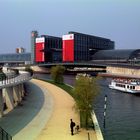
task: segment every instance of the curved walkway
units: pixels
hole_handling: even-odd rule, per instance
[[[23,102],[23,106],[15,109],[15,112],[10,112],[7,116],[7,119],[4,117],[1,119],[5,118],[5,123],[6,121],[7,125],[5,125],[4,121],[0,120],[5,126],[4,128],[9,132],[9,131],[5,128],[10,126],[9,130],[14,129],[20,125],[25,124],[17,130],[16,131],[13,136],[13,140],[57,140],[55,139],[62,140],[88,140],[88,132],[90,136],[90,140],[97,140],[96,135],[94,131],[92,130],[87,131],[82,129],[81,128],[79,133],[74,135],[75,136],[71,136],[69,127],[70,119],[72,118],[75,123],[79,125],[79,117],[78,115],[73,108],[75,102],[71,96],[63,90],[51,84],[38,80],[33,79],[31,82],[34,88],[33,91],[29,91],[29,95],[31,93],[32,97],[34,97],[34,95],[39,98],[37,99],[39,100],[33,100],[32,98],[28,99],[31,96],[27,96],[27,101],[24,102],[29,102],[30,102],[30,107],[25,103]],[[12,121],[8,120],[8,119],[12,118]],[[28,123],[23,122],[26,121],[28,120]],[[10,114],[11,113],[11,117],[8,117]],[[39,107],[35,106],[39,104]],[[31,118],[30,117],[31,114],[33,114]],[[25,104],[26,106],[25,108],[24,106]],[[35,112],[34,114],[32,113]],[[42,95],[43,92],[43,96]]]
[[[36,99],[38,96],[38,100],[32,100],[31,102],[32,105],[28,111],[33,112],[34,112],[35,109],[37,113],[31,121],[20,131],[13,137],[13,140],[35,140],[38,135],[39,135],[41,131],[45,126],[45,125],[50,118],[53,110],[53,99],[52,95],[48,92],[47,87],[45,87],[45,82],[42,82],[38,80],[31,80],[31,84],[33,84],[28,86],[34,86],[27,92],[31,92],[33,97],[35,93]],[[43,100],[42,98],[42,94],[40,98],[40,96],[43,92]],[[36,86],[36,88],[34,89],[32,88]],[[38,89],[41,89],[41,91],[38,91]],[[28,107],[29,106],[25,107],[28,108]],[[25,115],[24,117],[26,117]]]
[[[81,129],[79,133],[74,135],[73,137],[72,135],[71,137],[69,124],[71,117],[76,124],[79,124],[79,116],[75,111],[73,107],[75,103],[72,97],[67,93],[63,90],[51,84],[37,80],[39,81],[36,83],[40,83],[44,85],[52,96],[54,101],[54,107],[53,112],[50,119],[47,123],[46,125],[39,135],[36,140],[46,140],[44,139],[51,140],[57,140],[55,139],[62,140],[83,140],[88,139],[88,132],[90,135],[90,140],[96,140],[96,136],[94,131],[88,131]]]
[[[25,96],[25,100],[22,101],[22,106],[16,106],[16,108],[7,114],[0,118],[0,126],[10,134],[13,138],[13,140],[32,140],[36,138],[39,134],[42,129],[43,129],[51,114],[53,109],[53,101],[52,97],[46,89],[47,88],[40,88],[36,83],[35,85],[33,80],[30,81],[32,82],[27,82],[26,85],[26,90],[27,96]],[[47,111],[47,117],[46,114],[46,109]]]

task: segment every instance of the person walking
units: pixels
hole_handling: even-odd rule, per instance
[[[71,123],[70,121],[71,134],[72,135],[74,135],[73,130],[74,132],[75,122],[72,121],[72,119],[70,119]]]

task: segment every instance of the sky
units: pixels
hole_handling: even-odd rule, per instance
[[[0,0],[0,54],[5,53],[15,53],[15,48],[20,47],[24,47],[27,53],[31,51],[30,39],[30,35],[32,30],[37,30],[41,36],[43,34],[62,37],[63,34],[67,34],[69,30],[70,31],[74,31],[110,39],[115,42],[115,49],[139,49],[140,47],[140,4],[140,0]]]

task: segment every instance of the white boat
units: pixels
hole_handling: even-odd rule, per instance
[[[117,78],[119,79],[114,79],[112,80],[110,86],[109,84],[109,88],[125,92],[136,94],[136,93],[140,93],[140,81],[139,81],[135,79],[127,80],[129,79],[121,79]]]

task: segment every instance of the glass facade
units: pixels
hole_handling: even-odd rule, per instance
[[[3,63],[6,62],[4,63],[9,62],[21,62],[30,61],[31,63],[31,53],[16,53],[14,54],[0,54],[0,63]]]
[[[43,52],[44,50],[44,62],[61,62],[62,60],[62,38],[58,37],[51,36],[45,35],[40,36],[45,38],[45,44]]]
[[[91,59],[91,55],[95,53],[96,52],[98,51],[96,50],[107,50],[114,49],[115,46],[113,41],[112,41],[108,39],[95,36],[84,34],[76,32],[71,32],[73,31],[69,32],[69,34],[73,34],[74,36],[74,61],[87,61]]]
[[[82,60],[86,61],[89,60],[89,41],[88,37],[80,34],[74,34],[74,49],[75,53],[73,54],[75,54],[74,59],[75,57],[75,61],[84,61]]]
[[[66,62],[70,62],[87,61],[91,60],[91,56],[99,50],[109,50],[114,49],[115,45],[114,46],[114,42],[109,39],[104,38],[90,35],[80,33],[76,32],[70,32],[66,35],[63,35],[63,39],[58,37],[51,36],[45,35],[38,36],[38,32],[36,31],[32,31],[31,44],[31,49],[32,47],[31,54],[31,60],[34,64],[34,62],[40,63],[49,62],[62,62],[60,61]],[[36,51],[37,49],[37,44],[36,40],[37,38],[41,38],[44,37],[45,39],[44,43],[44,47],[38,49],[38,51]]]

